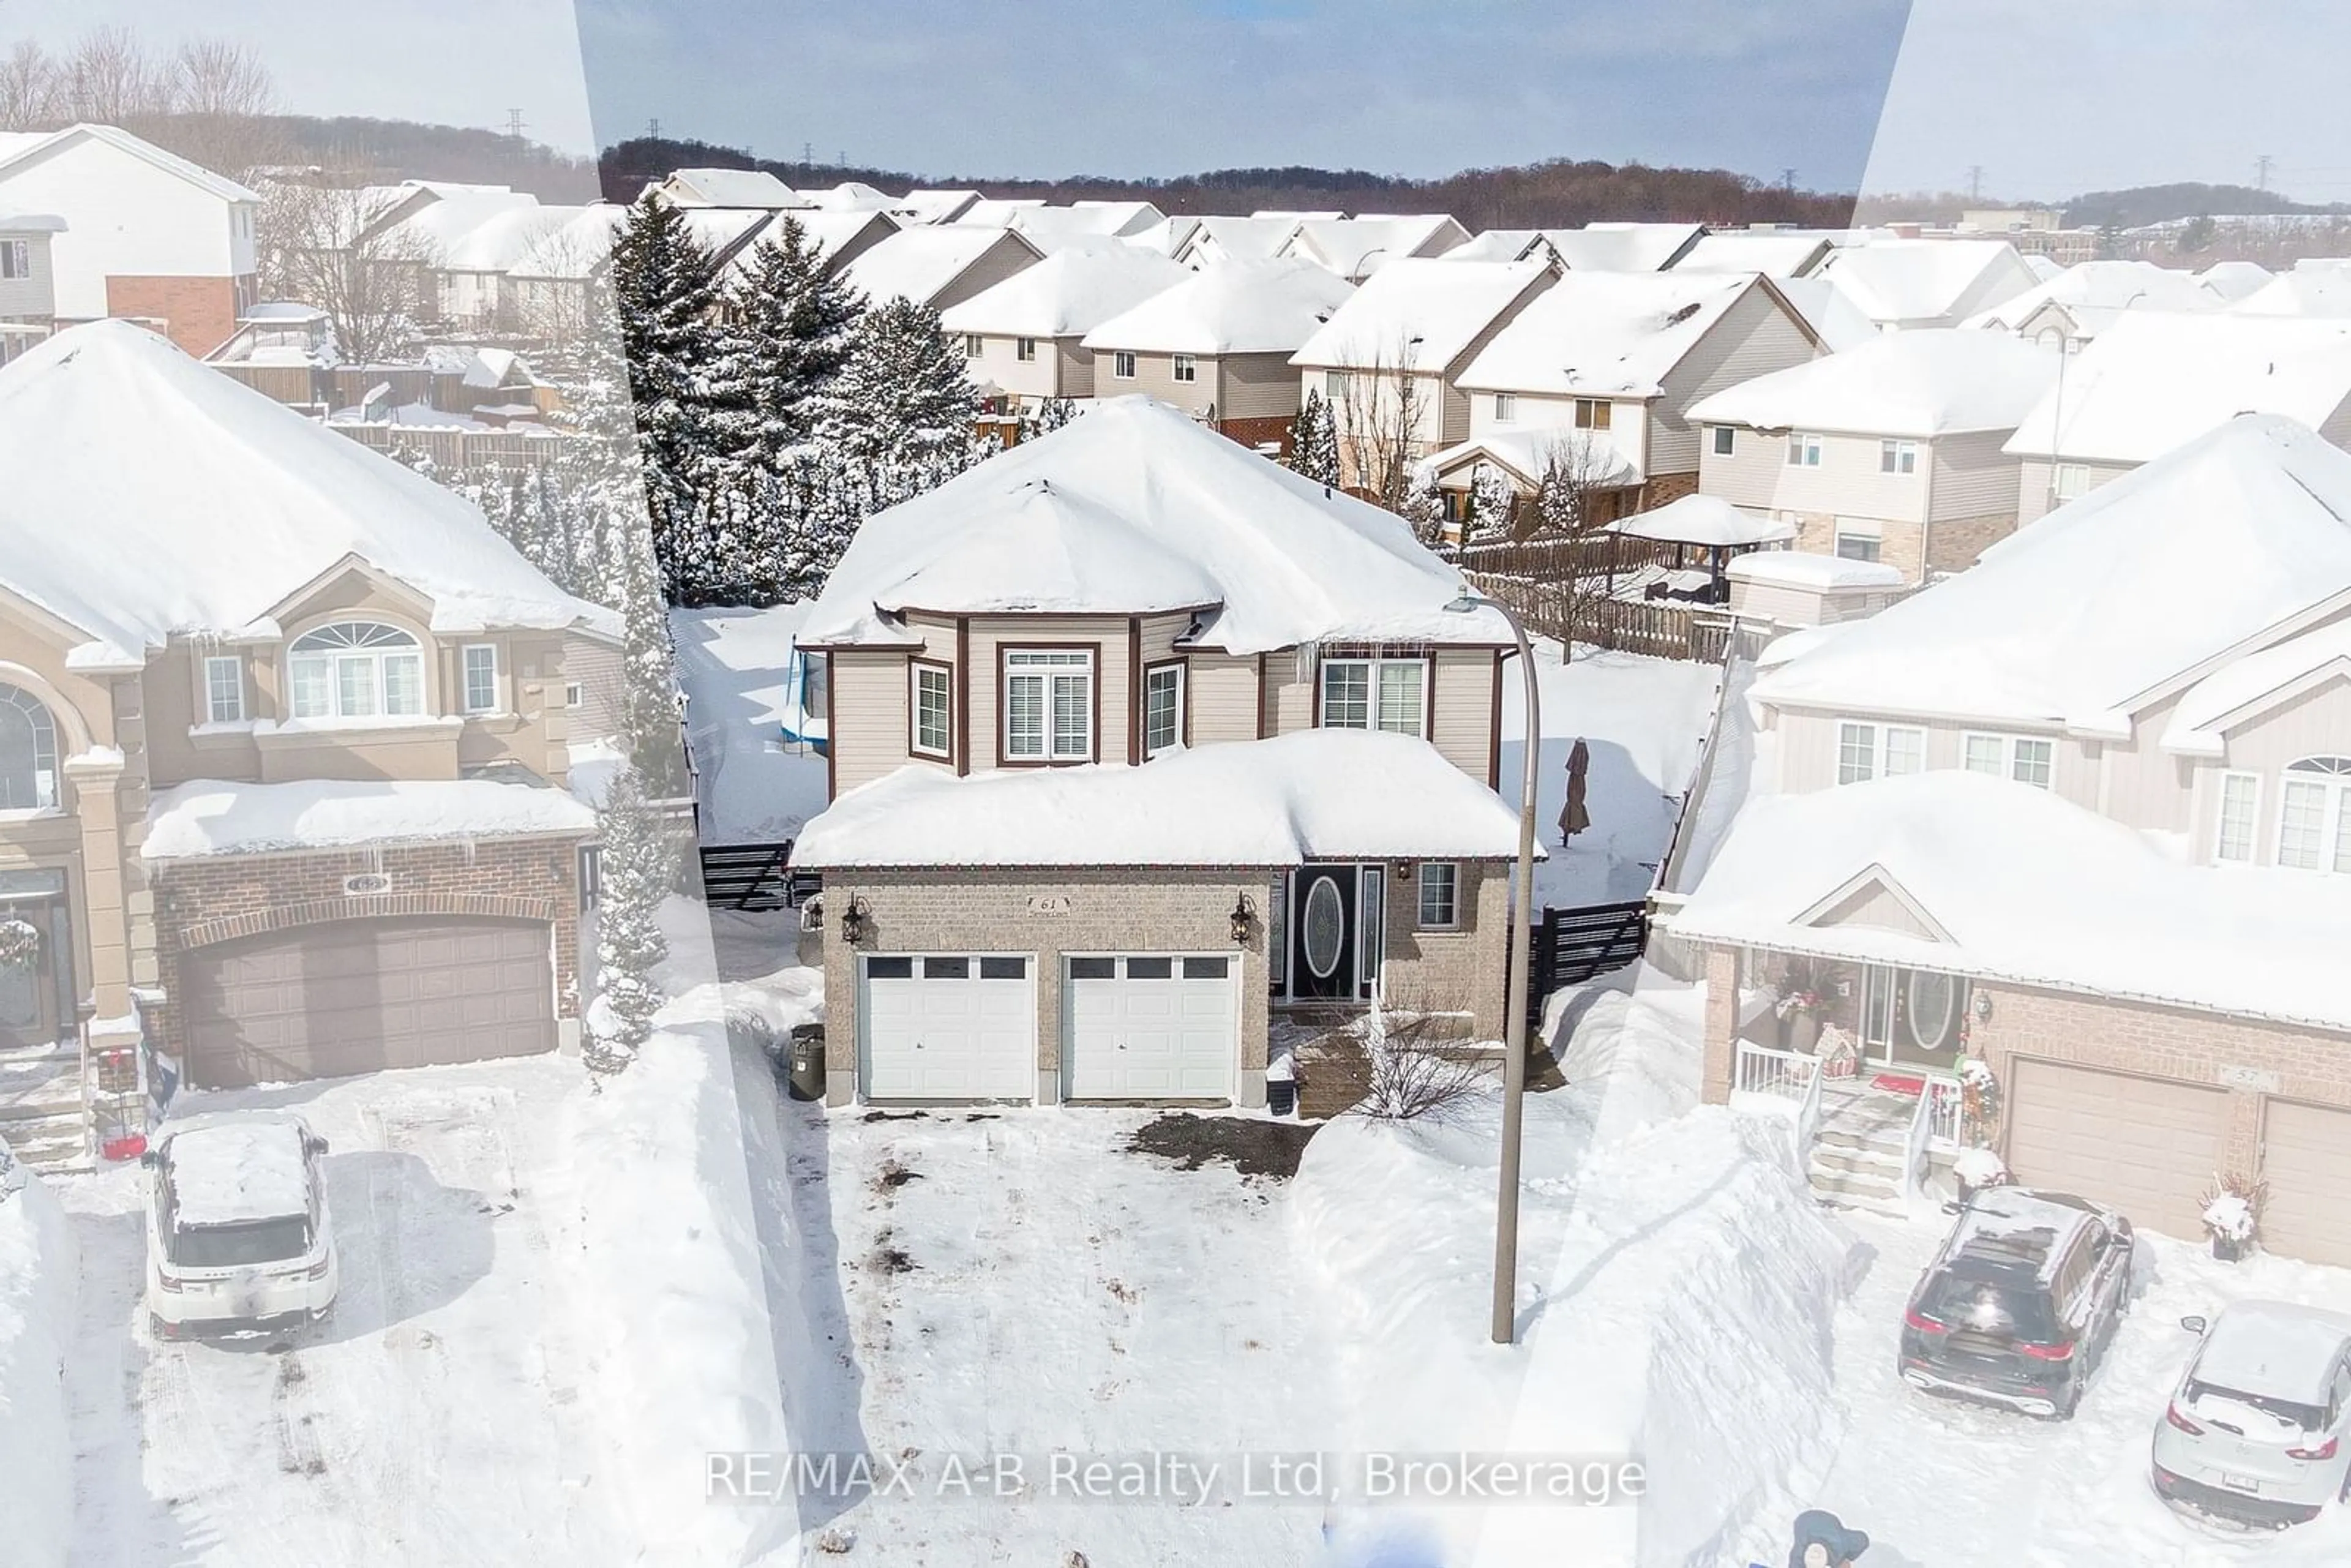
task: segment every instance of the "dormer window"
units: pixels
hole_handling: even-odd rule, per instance
[[[396,627],[368,622],[342,622],[320,626],[296,639],[288,650],[293,717],[298,720],[359,720],[380,717],[422,716],[424,712],[423,669],[421,647],[415,636]]]

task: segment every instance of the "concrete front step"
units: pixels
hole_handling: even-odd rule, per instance
[[[1816,1192],[1815,1197],[1823,1207],[1862,1211],[1896,1218],[1907,1218],[1911,1212],[1909,1205],[1897,1195],[1885,1196],[1838,1193],[1833,1194]]]
[[[39,1173],[57,1174],[92,1169],[95,1164],[87,1124],[78,1123],[60,1127],[44,1126],[34,1132],[21,1134],[13,1126],[2,1134],[10,1151],[20,1164]]]

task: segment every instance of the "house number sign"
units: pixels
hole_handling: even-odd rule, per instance
[[[2223,1065],[2216,1072],[2217,1081],[2224,1086],[2266,1093],[2275,1093],[2281,1086],[2278,1075],[2273,1071],[2240,1065]]]
[[[1065,915],[1070,914],[1072,906],[1071,897],[1063,894],[1039,894],[1029,896],[1027,905],[1029,914],[1043,915]]]

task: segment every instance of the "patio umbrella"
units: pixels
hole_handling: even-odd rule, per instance
[[[1586,741],[1579,737],[1568,756],[1566,797],[1559,821],[1562,848],[1576,834],[1588,829],[1592,825],[1585,801],[1590,752]]]

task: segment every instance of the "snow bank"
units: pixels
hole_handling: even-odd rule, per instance
[[[826,804],[827,760],[814,750],[787,751],[783,737],[787,727],[806,726],[793,643],[810,606],[796,602],[766,609],[715,608],[674,611],[670,618],[679,680],[687,695],[688,730],[705,842],[765,842],[791,838]]]
[[[759,1222],[746,1166],[744,1121],[729,1046],[697,986],[661,1016],[637,1062],[612,1081],[580,1090],[566,1107],[566,1136],[576,1159],[580,1223],[576,1260],[581,1299],[590,1302],[602,1426],[613,1437],[623,1511],[632,1516],[648,1563],[708,1564],[752,1562],[789,1543],[792,1521],[777,1511],[705,1501],[705,1455],[715,1452],[784,1452],[789,1447],[765,1279]],[[696,942],[691,921],[665,919],[674,954],[665,983],[716,974],[706,928]]]
[[[1637,1458],[1646,1472],[1646,1496],[1611,1508],[1441,1507],[1414,1515],[1395,1505],[1343,1510],[1335,1534],[1364,1563],[1409,1539],[1414,1560],[1488,1565],[1573,1563],[1705,1568],[1768,1555],[1833,1458],[1843,1422],[1829,1364],[1834,1314],[1845,1285],[1846,1249],[1789,1167],[1782,1131],[1713,1107],[1694,1108],[1696,991],[1659,986],[1655,999],[1609,993],[1593,1000],[1565,1053],[1574,1087],[1529,1100],[1516,1349],[1489,1343],[1488,1317],[1499,1097],[1489,1097],[1447,1128],[1339,1120],[1311,1143],[1291,1194],[1303,1249],[1322,1281],[1342,1362],[1340,1382],[1355,1395],[1347,1445],[1359,1451],[1486,1451]]]
[[[74,1515],[73,1444],[63,1380],[65,1348],[71,1343],[78,1273],[73,1240],[63,1213],[39,1179],[21,1171],[24,1186],[13,1194],[0,1185],[0,1521],[5,1521],[8,1562],[18,1568],[49,1568],[66,1563]]]
[[[595,830],[594,811],[569,792],[548,788],[481,779],[363,781],[314,780],[260,785],[201,779],[181,785],[152,798],[141,854],[150,861],[211,855],[432,840],[538,835],[583,835]]]

